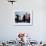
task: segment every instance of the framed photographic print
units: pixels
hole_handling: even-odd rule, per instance
[[[24,26],[28,26],[32,25],[33,18],[32,11],[33,10],[28,11],[30,10],[16,10],[15,15],[15,20],[14,18],[15,24],[16,25],[23,26],[26,25]]]

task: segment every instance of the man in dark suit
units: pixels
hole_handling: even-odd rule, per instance
[[[16,23],[20,22],[19,21],[19,15],[16,15],[15,20]]]

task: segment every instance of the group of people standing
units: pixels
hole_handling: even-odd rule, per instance
[[[30,23],[30,14],[26,14],[28,13],[24,14],[25,15],[21,16],[17,14],[16,13],[15,21],[16,23],[21,22]]]

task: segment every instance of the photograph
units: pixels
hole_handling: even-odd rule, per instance
[[[15,14],[15,24],[18,25],[32,25],[32,12],[30,11],[16,11]]]

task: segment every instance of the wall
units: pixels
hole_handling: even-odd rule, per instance
[[[44,40],[42,41],[46,40],[46,35],[45,37],[46,33],[46,1],[44,0],[16,0],[16,1],[13,5],[9,2],[6,0],[0,0],[0,40],[9,40],[13,39],[13,40],[18,36],[16,35],[20,32],[25,32],[31,35],[31,38],[34,40],[38,40],[36,41]],[[27,10],[25,9],[31,10],[32,8],[33,12],[33,25],[31,26],[15,26],[13,23],[13,18],[15,14],[15,10],[17,9],[20,10],[18,9]]]

